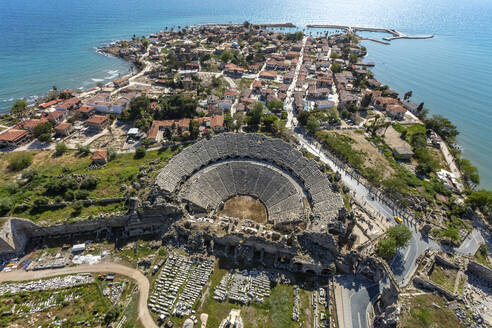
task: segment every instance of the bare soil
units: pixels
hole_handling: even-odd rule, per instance
[[[232,198],[225,202],[224,207],[221,213],[223,215],[234,217],[241,219],[249,219],[255,221],[259,223],[267,223],[267,215],[266,210],[263,204],[259,201],[249,196],[238,196]]]
[[[378,170],[383,175],[383,179],[389,178],[393,175],[394,171],[390,164],[386,158],[382,153],[379,153],[378,149],[371,144],[365,137],[363,133],[358,133],[353,130],[340,130],[336,133],[348,136],[356,142],[352,144],[353,149],[355,150],[364,152],[367,155],[364,163],[364,167],[371,168]]]

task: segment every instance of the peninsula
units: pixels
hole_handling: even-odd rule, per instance
[[[394,30],[330,25],[311,25],[307,28],[327,28],[315,36],[296,30],[294,24],[244,24],[213,24],[168,28],[148,36],[136,36],[101,47],[98,51],[128,60],[134,67],[131,74],[84,92],[54,88],[44,98],[30,107],[23,99],[16,102],[9,114],[1,117],[0,143],[4,151],[0,156],[0,223],[0,274],[1,324],[26,327],[47,325],[137,327],[401,327],[488,327],[492,322],[492,266],[490,252],[492,194],[476,188],[480,180],[475,168],[462,156],[454,138],[459,134],[454,125],[442,116],[430,116],[423,103],[413,103],[411,90],[401,95],[376,79],[364,57],[368,53],[356,31],[369,30],[388,32],[395,38],[416,38]],[[344,33],[332,33],[331,29],[344,29]]]

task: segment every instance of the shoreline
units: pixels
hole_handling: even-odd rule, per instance
[[[340,25],[308,24],[304,27],[308,29],[312,28],[343,29],[348,33],[352,33],[359,38],[360,41],[368,41],[375,42],[386,45],[390,45],[390,43],[377,39],[361,37],[355,32],[359,31],[388,33],[394,37],[383,37],[382,40],[407,39],[425,39],[434,37],[434,35],[424,36],[413,36],[407,35],[394,29],[387,28],[365,27]],[[118,55],[108,50],[115,46],[118,48],[122,42],[128,42],[128,40],[113,40],[98,46],[93,47],[96,53],[109,58],[114,58],[122,60],[132,67],[136,68],[135,62],[139,59],[133,60],[127,56]],[[259,24],[249,23],[253,26],[264,28],[280,28],[284,27],[291,28],[301,28],[289,22],[290,23],[261,23]],[[209,24],[196,24],[188,26],[182,28],[206,26],[235,26],[242,25],[241,23],[221,24],[207,23]],[[97,86],[89,88],[82,86],[74,90],[81,96],[93,91],[97,88]],[[34,111],[36,105],[44,100],[47,95],[47,93],[42,96],[38,96],[35,100],[29,103],[29,107],[32,107]],[[134,72],[119,76],[121,78],[129,78],[143,71],[138,69]],[[154,34],[160,33],[166,31],[162,30],[160,31],[151,33],[146,37],[150,37]],[[110,81],[100,87],[107,87],[114,82]],[[457,148],[461,151],[463,146],[456,142]],[[0,114],[0,116],[8,114],[8,110]],[[99,81],[91,80],[96,83],[103,82],[104,80]],[[392,85],[389,81],[388,85]],[[429,112],[432,113],[431,109]]]

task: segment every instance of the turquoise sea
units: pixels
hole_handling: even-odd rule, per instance
[[[435,34],[436,38],[428,40],[397,40],[388,46],[365,41],[369,54],[366,60],[376,62],[374,70],[377,78],[399,92],[413,91],[415,102],[424,101],[431,112],[445,115],[456,124],[461,132],[459,143],[464,147],[464,156],[470,159],[479,169],[483,186],[492,190],[492,108],[490,104],[492,92],[492,0],[413,0],[313,0],[309,1],[279,0],[213,0],[209,1],[187,0],[85,0],[17,0],[13,1],[0,1],[0,112],[7,111],[14,99],[24,97],[31,98],[43,94],[54,85],[60,88],[88,88],[128,72],[128,63],[96,53],[95,47],[118,39],[129,39],[133,34],[144,35],[161,30],[166,26],[184,26],[188,24],[242,22],[292,22],[301,27],[310,23],[338,24],[394,28],[408,34]]]

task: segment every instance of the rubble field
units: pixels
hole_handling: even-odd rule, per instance
[[[53,327],[60,326],[75,327],[84,326],[91,327],[104,326],[104,319],[109,310],[119,301],[127,283],[122,282],[108,283],[101,289],[92,275],[88,274],[79,274],[21,283],[6,283],[0,284],[0,314],[0,327]]]

